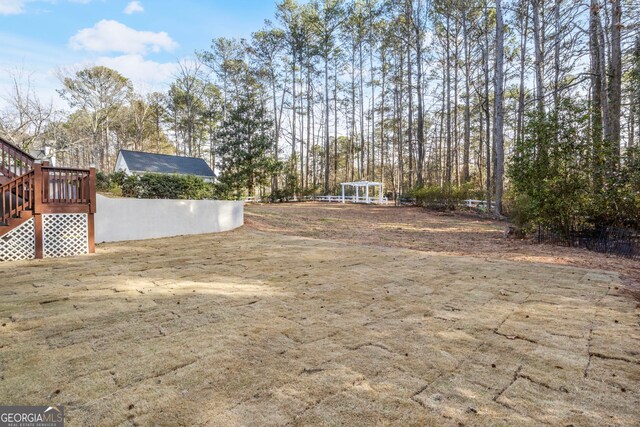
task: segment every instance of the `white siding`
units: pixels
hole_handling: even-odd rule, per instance
[[[131,175],[131,173],[121,153],[119,153],[115,167],[115,171],[124,171],[127,176]]]

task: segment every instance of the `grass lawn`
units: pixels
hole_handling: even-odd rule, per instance
[[[627,288],[639,270],[632,261],[582,251],[503,239],[503,224],[473,216],[430,214],[420,209],[308,203],[302,204],[246,206],[247,226],[229,233],[99,245],[95,256],[0,264],[0,403],[5,404],[64,404],[67,425],[454,425],[638,425],[640,421],[640,307]]]

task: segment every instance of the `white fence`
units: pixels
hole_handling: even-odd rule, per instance
[[[464,206],[471,208],[484,209],[486,208],[486,200],[467,199],[462,202],[464,202]]]
[[[378,204],[381,200],[377,197],[368,197],[364,196],[345,196],[344,199],[345,202],[357,203],[361,203]],[[308,196],[304,198],[307,200],[312,200],[324,202],[342,202],[343,200],[342,196],[338,195],[330,195],[326,196]],[[388,204],[388,200],[387,197],[382,197],[382,204]]]
[[[380,203],[380,198],[370,196],[367,200],[366,196],[362,195],[363,196],[345,196],[343,201],[354,203],[363,203],[376,204]],[[302,200],[310,201],[331,202],[342,202],[342,195],[327,195],[329,196],[320,195],[318,196],[305,196]],[[247,203],[259,203],[268,201],[268,199],[262,199],[258,197],[248,197],[243,200]],[[388,204],[389,202],[387,197],[382,197],[382,204]],[[288,200],[295,202],[300,201],[300,199],[294,197]]]
[[[184,235],[210,233],[228,231],[244,225],[244,205],[242,201],[192,200],[171,200],[120,198],[110,198],[97,195],[97,211],[95,215],[95,243],[104,242],[139,240]]]

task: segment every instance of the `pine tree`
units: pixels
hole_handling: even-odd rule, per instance
[[[238,199],[246,195],[254,196],[256,188],[261,188],[267,185],[272,175],[278,169],[278,163],[273,158],[273,152],[275,145],[272,129],[273,122],[267,114],[264,104],[260,101],[256,91],[247,91],[238,99],[236,104],[229,109],[227,119],[222,123],[216,152],[218,159],[219,176],[217,185],[219,196],[226,198],[234,198]]]

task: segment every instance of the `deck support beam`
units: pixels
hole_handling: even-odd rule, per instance
[[[38,213],[33,216],[34,220],[35,230],[35,259],[43,259],[44,257],[43,227],[42,214]]]

